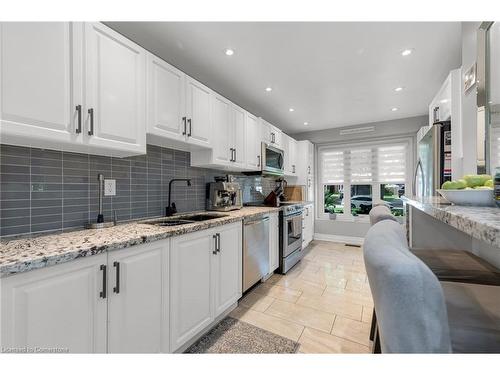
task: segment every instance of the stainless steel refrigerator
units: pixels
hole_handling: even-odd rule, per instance
[[[413,194],[417,196],[423,196],[428,197],[437,195],[436,189],[439,189],[444,182],[451,180],[452,173],[451,166],[451,121],[436,122],[429,128],[418,142],[417,149],[417,163],[415,169],[413,185]]]

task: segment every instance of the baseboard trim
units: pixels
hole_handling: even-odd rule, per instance
[[[360,237],[346,236],[338,235],[334,235],[319,233],[314,233],[314,240],[320,240],[325,241],[342,243],[347,244],[351,244],[355,245],[362,246],[364,241],[364,238]]]

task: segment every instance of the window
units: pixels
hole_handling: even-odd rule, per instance
[[[412,150],[412,144],[411,139],[400,139],[395,141],[385,142],[369,142],[352,145],[332,146],[322,146],[318,147],[319,175],[319,188],[324,197],[323,209],[317,212],[324,212],[325,217],[329,213],[343,214],[347,217],[366,216],[370,211],[374,204],[384,202],[396,216],[403,216],[403,204],[401,198],[407,185],[409,161]]]

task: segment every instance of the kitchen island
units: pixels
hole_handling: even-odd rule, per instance
[[[451,249],[468,250],[481,257],[500,268],[500,208],[492,207],[459,206],[450,204],[441,197],[402,197],[406,207],[406,219],[408,239],[411,247],[418,248]]]

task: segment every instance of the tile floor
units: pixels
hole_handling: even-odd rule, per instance
[[[269,331],[299,342],[300,346],[299,353],[370,353],[369,333],[373,304],[365,270],[361,248],[346,246],[342,244],[320,241],[312,241],[303,260],[286,275],[276,274],[255,288],[241,300],[238,307],[232,312],[231,316]]]

